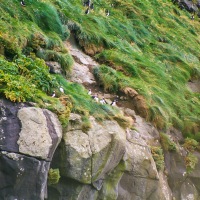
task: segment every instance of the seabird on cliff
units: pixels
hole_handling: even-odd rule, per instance
[[[116,99],[114,99],[110,105],[113,106],[117,106],[116,101]]]
[[[105,12],[107,17],[108,16],[110,15],[109,10],[106,10]]]
[[[88,95],[91,95],[92,93],[91,89],[88,90]]]
[[[85,12],[85,14],[89,14],[90,10],[89,12],[89,7],[88,7]]]
[[[102,104],[107,104],[107,101],[106,103],[104,96],[99,102]]]
[[[53,93],[51,97],[55,97],[56,93],[55,95],[55,91],[53,91]]]
[[[64,93],[64,90],[62,86],[61,85],[59,89],[60,91],[60,92]]]
[[[26,5],[24,1],[25,0],[23,0],[19,3],[23,6],[27,6]]]
[[[90,6],[90,9],[93,10],[94,9],[94,5],[93,2]]]
[[[98,94],[95,94],[95,95],[91,97],[97,102],[99,101]]]

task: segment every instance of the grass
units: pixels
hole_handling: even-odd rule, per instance
[[[105,91],[117,93],[128,86],[134,89],[145,98],[148,109],[146,119],[154,124],[159,130],[164,130],[171,126],[173,126],[184,132],[185,135],[190,137],[197,136],[200,130],[200,97],[199,93],[194,93],[189,90],[187,86],[188,80],[200,78],[200,50],[199,48],[200,40],[198,36],[200,32],[199,23],[197,20],[191,21],[190,16],[186,11],[180,10],[168,0],[157,0],[147,1],[135,0],[134,3],[130,0],[124,1],[120,0],[114,1],[108,0],[94,1],[94,11],[87,15],[84,14],[85,9],[79,0],[49,0],[37,1],[29,0],[26,7],[21,7],[19,1],[16,0],[0,1],[0,42],[2,50],[0,52],[5,55],[5,60],[13,61],[22,54],[28,56],[32,53],[45,60],[58,61],[61,65],[63,70],[63,74],[68,75],[73,64],[73,60],[63,45],[62,41],[68,38],[71,30],[75,35],[77,40],[81,47],[87,51],[89,48],[93,48],[96,58],[101,64],[94,72]],[[112,118],[116,113],[107,106],[102,106],[94,104],[82,87],[76,84],[72,84],[65,81],[61,78],[55,77],[59,83],[62,83],[73,104],[72,110],[87,116],[94,115],[100,120],[107,118]],[[29,84],[23,77],[18,77],[24,85]],[[105,17],[105,9],[109,9],[110,13],[109,17]],[[3,85],[3,91],[7,86],[9,91],[9,84]],[[4,75],[6,70],[10,69],[3,69]],[[10,66],[8,62],[6,68]],[[42,88],[36,88],[40,91]]]

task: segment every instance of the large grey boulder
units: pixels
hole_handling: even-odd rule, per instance
[[[61,169],[61,173],[63,176],[72,178],[82,183],[92,184],[99,190],[101,187],[103,181],[108,173],[112,171],[119,163],[123,156],[125,152],[125,139],[126,139],[124,130],[114,121],[105,120],[101,124],[97,122],[94,118],[90,118],[91,125],[91,129],[85,134],[81,129],[81,125],[80,116],[71,114],[69,123],[74,125],[74,129],[71,124],[69,126],[68,132],[65,133],[63,138],[64,142],[62,148]]]
[[[19,110],[18,114],[18,118],[20,119],[22,126],[21,131],[19,134],[19,138],[17,142],[19,146],[19,152],[28,155],[46,160],[51,160],[54,152],[57,146],[61,139],[62,135],[62,131],[61,126],[58,120],[54,114],[47,110],[43,110],[39,108],[29,107],[27,108],[23,108]]]

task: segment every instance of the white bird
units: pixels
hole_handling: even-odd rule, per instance
[[[56,93],[55,95],[55,91],[53,91],[53,93],[51,97],[55,97]]]
[[[60,91],[60,92],[64,93],[64,90],[61,85],[59,89]]]
[[[113,106],[117,106],[116,101],[117,100],[113,100],[111,104],[109,105]]]
[[[26,6],[24,0],[23,0],[19,3],[23,6]]]
[[[92,93],[91,89],[88,90],[88,95],[91,95]]]
[[[107,103],[103,97],[99,102],[102,104],[106,104]]]
[[[99,100],[98,95],[95,95],[94,98],[94,99],[97,103]]]
[[[109,10],[106,10],[106,16],[109,16],[110,15]]]

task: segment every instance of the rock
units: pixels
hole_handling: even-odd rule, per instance
[[[188,82],[188,86],[193,92],[200,93],[200,80],[195,80]]]
[[[125,151],[125,132],[116,122],[112,121],[103,121],[101,124],[97,123],[95,119],[91,117],[90,119],[91,125],[91,129],[87,133],[87,134],[80,130],[80,126],[75,125],[78,130],[72,128],[73,121],[79,121],[78,117],[73,114],[70,118],[69,123],[70,123],[70,127],[69,131],[64,134],[64,141],[62,144],[62,157],[60,163],[63,163],[60,167],[62,176],[69,177],[74,179],[82,183],[94,183],[95,188],[98,188],[101,181],[105,179],[106,174],[113,170],[119,163],[123,156]]]
[[[21,131],[19,134],[19,138],[17,142],[19,146],[19,152],[28,155],[35,157],[36,157],[47,160],[51,160],[56,147],[60,141],[62,136],[62,131],[61,126],[58,120],[55,115],[50,112],[46,110],[43,110],[39,108],[30,107],[28,108],[23,108],[19,110],[18,114],[18,118],[20,119],[22,126]]]
[[[198,192],[196,188],[192,182],[188,179],[187,178],[181,186],[180,191],[181,196],[180,194],[180,199],[183,200],[199,200],[199,197]]]
[[[19,154],[2,151],[0,154],[0,175],[1,179],[0,184],[0,199],[4,200],[5,199],[11,200],[18,199],[20,200],[25,199],[38,200],[42,200],[47,197],[47,192],[46,187],[49,167],[50,163],[45,161],[39,160],[34,158]]]
[[[128,87],[124,87],[126,88],[123,88],[122,92],[128,96],[133,98],[134,97],[138,95],[137,91],[132,88]]]
[[[126,147],[126,153],[124,159],[126,168],[122,177],[119,183],[119,191],[118,198],[116,199],[122,200],[120,199],[129,200],[134,200],[136,199],[141,200],[152,199],[151,196],[156,196],[155,200],[165,199],[164,198],[162,192],[162,190],[157,190],[159,183],[159,177],[155,164],[148,146],[144,146],[136,143],[133,141],[129,142],[127,142]]]
[[[80,48],[76,42],[74,37],[76,37],[72,34],[71,33],[69,40],[64,42],[64,46],[68,49],[69,49],[69,50],[75,61],[79,64],[94,67],[92,66],[96,66],[99,64],[89,56],[82,52],[81,48]]]
[[[47,180],[50,163],[56,148],[62,137],[62,131],[60,123],[56,115],[47,110],[32,107],[27,103],[14,103],[7,100],[0,100],[0,180],[0,199],[6,199],[10,200],[19,199],[44,200],[47,196]]]
[[[62,74],[62,68],[60,64],[60,63],[52,61],[47,61],[45,62],[46,64],[49,68],[49,72],[51,73],[58,74]]]
[[[65,199],[84,200],[95,200],[97,196],[97,190],[95,190],[95,188],[90,185],[85,185],[76,181],[72,179],[68,179],[63,177],[62,176],[58,184],[56,185],[52,185],[49,187],[48,188],[48,200],[53,200],[60,199],[64,200]]]
[[[72,68],[72,72],[70,76],[71,77],[70,79],[72,82],[76,82],[82,84],[87,84],[85,85],[92,84],[96,83],[94,76],[89,70],[88,66],[75,62]]]
[[[186,10],[192,13],[193,12],[197,12],[198,11],[198,7],[191,1],[187,0],[181,0],[181,4],[183,5]]]

